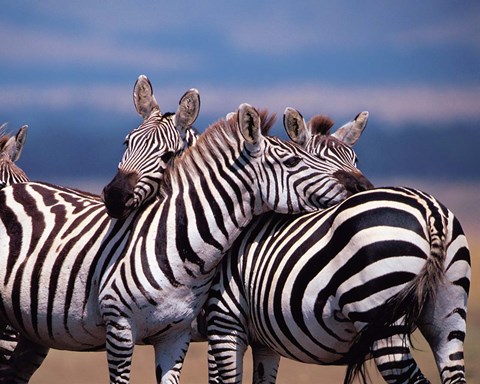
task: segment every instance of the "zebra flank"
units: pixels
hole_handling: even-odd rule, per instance
[[[442,383],[465,383],[463,344],[466,328],[466,310],[470,281],[470,259],[467,241],[458,219],[431,195],[410,188],[379,188],[358,193],[327,210],[293,216],[271,213],[255,219],[236,241],[221,264],[212,286],[206,308],[209,345],[209,382],[242,382],[242,358],[247,346],[251,343],[254,360],[254,382],[275,382],[280,356],[307,363],[326,365],[348,365],[345,383],[350,383],[357,374],[366,381],[363,365],[366,359],[372,357],[386,382],[428,383],[411,355],[408,336],[418,327],[431,347],[437,363]]]
[[[101,200],[80,192],[42,183],[15,184],[0,190],[0,248],[4,253],[0,259],[0,317],[3,325],[12,325],[21,335],[11,363],[10,382],[26,382],[41,361],[34,366],[28,364],[32,351],[46,354],[49,348],[84,351],[106,349],[111,383],[129,383],[131,360],[135,344],[152,344],[155,349],[157,381],[163,383],[178,382],[182,364],[190,339],[190,325],[204,304],[218,263],[239,234],[256,215],[273,210],[285,213],[309,211],[344,200],[353,193],[331,173],[328,164],[309,154],[296,144],[265,136],[261,132],[261,117],[253,107],[243,103],[239,108],[236,119],[221,120],[209,127],[196,143],[179,157],[171,159],[157,197],[135,210],[124,219],[110,219]]]

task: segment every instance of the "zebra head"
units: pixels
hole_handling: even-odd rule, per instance
[[[323,115],[318,115],[314,117],[306,124],[301,114],[297,111],[291,108],[287,108],[284,115],[284,125],[288,135],[293,141],[302,146],[305,150],[321,159],[328,168],[331,175],[344,185],[349,192],[354,193],[373,188],[373,185],[356,166],[357,161],[357,157],[352,147],[356,143],[360,137],[367,124],[369,113],[365,111],[358,114],[353,121],[347,123],[338,129],[331,135],[330,130],[334,123],[330,118]]]
[[[3,133],[7,123],[0,125],[0,185],[4,186],[17,183],[30,181],[26,175],[15,163],[19,158],[23,149],[23,147],[26,141],[27,125],[21,127],[15,136],[10,137],[10,135]]]
[[[196,141],[197,135],[195,131],[191,126],[195,121],[198,115],[200,107],[200,98],[197,89],[191,89],[182,96],[176,113],[168,113],[162,114],[154,95],[152,86],[147,76],[141,75],[137,80],[134,87],[133,97],[136,110],[144,119],[141,125],[127,135],[125,141],[126,149],[119,165],[117,173],[113,179],[104,189],[102,194],[108,214],[115,218],[124,218],[142,204],[157,195],[163,174],[169,160],[184,150],[185,146],[192,145]]]
[[[246,104],[241,104],[237,117],[242,134],[246,141],[244,146],[251,157],[264,157],[263,161],[258,162],[259,166],[255,173],[257,182],[261,191],[263,210],[272,210],[285,213],[307,211],[327,207],[342,201],[353,193],[350,185],[353,181],[337,177],[331,164],[334,159],[325,158],[325,156],[333,157],[338,156],[334,153],[327,153],[322,160],[317,156],[308,152],[303,148],[294,142],[285,141],[275,137],[263,136],[260,129],[261,123],[259,115],[254,108]],[[291,118],[289,109],[287,109],[286,121]],[[355,169],[356,176],[361,173]]]

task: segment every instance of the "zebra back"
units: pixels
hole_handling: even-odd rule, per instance
[[[191,89],[182,96],[176,113],[168,113],[162,114],[154,95],[152,86],[147,76],[141,75],[137,80],[134,87],[133,97],[136,110],[144,119],[143,123],[127,135],[125,141],[126,149],[118,167],[117,173],[112,180],[103,190],[103,198],[109,215],[115,218],[124,218],[134,210],[157,195],[164,170],[172,157],[183,151],[186,145],[191,145],[195,142],[197,134],[191,127],[198,115],[200,107],[200,98],[197,89]]]
[[[26,141],[27,125],[22,126],[19,130],[16,135],[12,136],[4,132],[6,126],[6,122],[0,126],[0,185],[3,186],[9,185],[14,183],[25,182],[29,180],[23,170],[18,167],[15,163],[19,158],[23,149],[23,147]]]

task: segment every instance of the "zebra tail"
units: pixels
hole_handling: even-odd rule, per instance
[[[447,224],[445,216],[436,210],[436,216],[433,211],[427,218],[430,237],[430,254],[422,269],[414,279],[410,281],[403,290],[386,301],[384,305],[380,306],[373,317],[373,321],[369,322],[359,333],[350,350],[344,384],[351,384],[357,376],[363,384],[367,384],[367,376],[365,366],[368,357],[372,355],[373,341],[388,338],[401,332],[404,336],[406,345],[406,338],[412,334],[416,327],[417,322],[427,301],[435,301],[437,288],[445,278],[444,264],[446,257],[446,234]]]

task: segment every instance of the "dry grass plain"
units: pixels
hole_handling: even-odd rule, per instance
[[[421,185],[421,183],[408,183],[396,181],[388,184],[415,186],[434,194],[460,218],[469,239],[472,258],[472,283],[468,309],[467,335],[465,345],[465,359],[469,384],[480,384],[480,263],[478,259],[480,252],[480,185]],[[79,353],[52,350],[44,363],[31,380],[31,384],[56,384],[68,382],[70,384],[108,384],[108,376],[105,352]],[[282,358],[277,383],[282,384],[294,382],[298,384],[315,382],[324,383],[343,383],[344,367],[325,367],[301,364]],[[182,383],[207,383],[206,343],[193,343],[189,349],[182,373]],[[145,346],[136,348],[134,356],[132,379],[132,384],[155,383],[153,348]],[[419,333],[415,333],[414,342],[417,348],[414,354],[423,371],[433,384],[440,383],[434,361],[429,348]],[[375,367],[369,364],[370,383],[385,383],[377,373]],[[247,354],[244,378],[244,383],[251,382],[251,366],[249,353]]]

